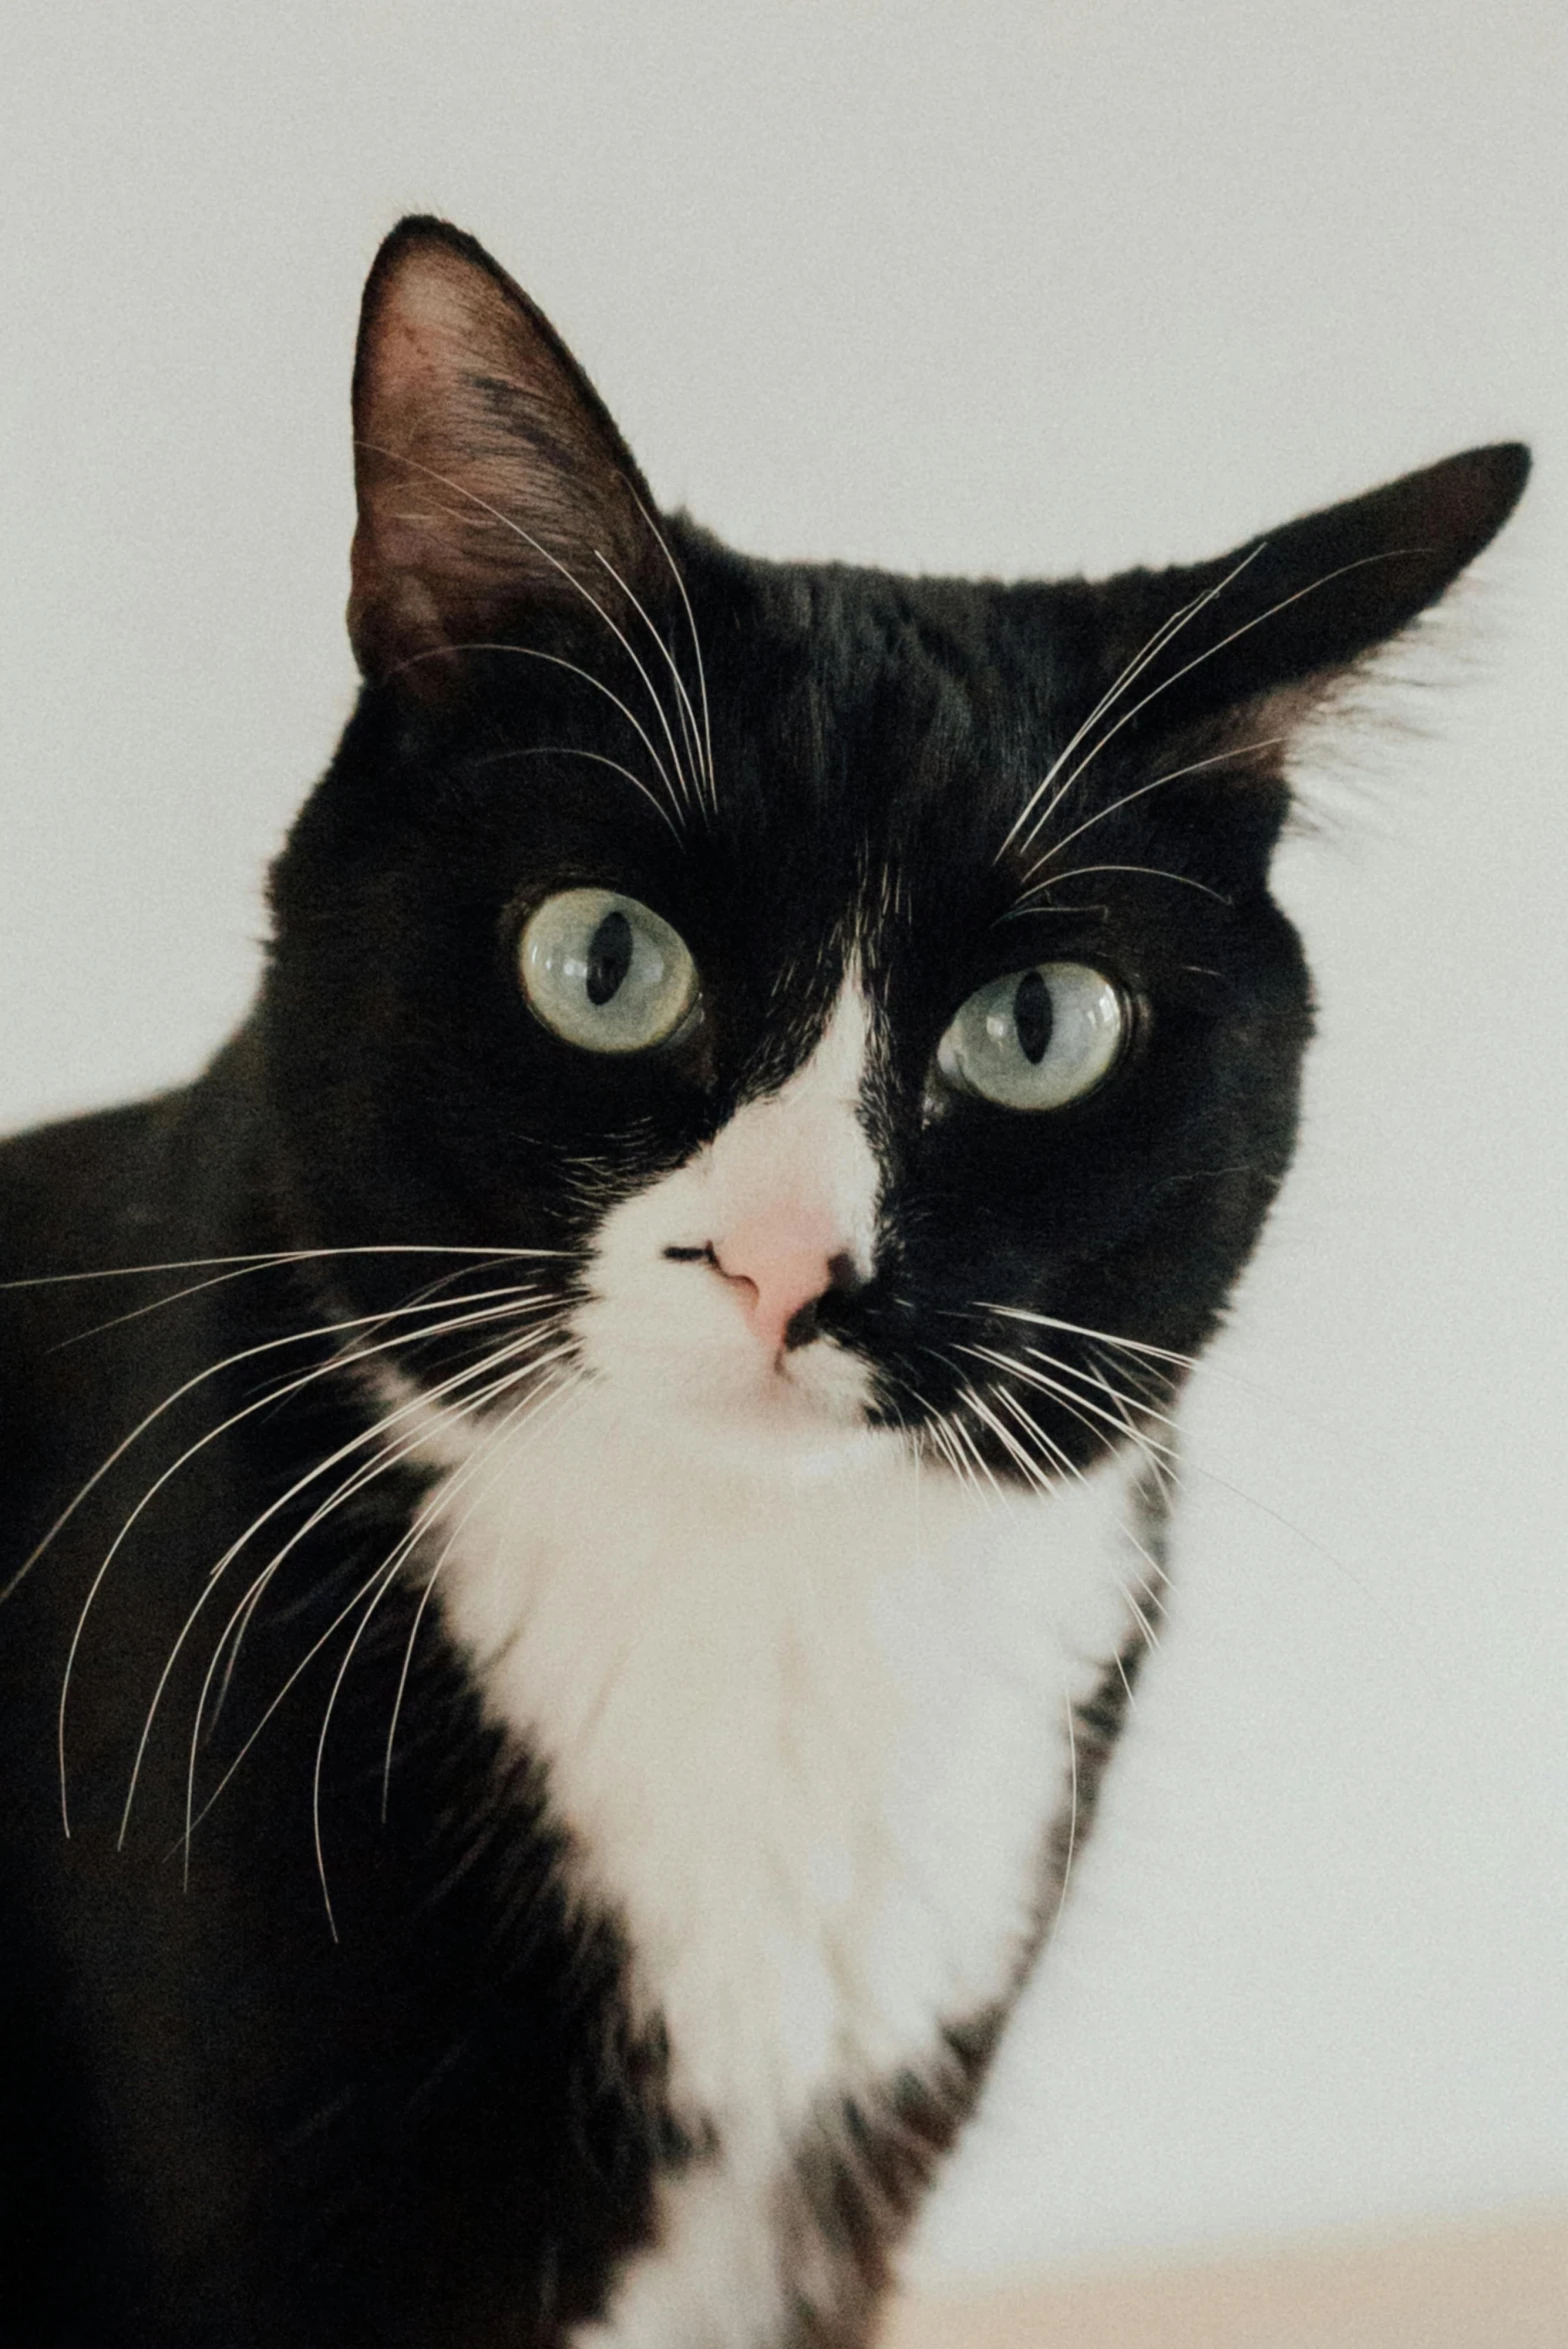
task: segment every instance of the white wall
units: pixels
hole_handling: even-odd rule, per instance
[[[1472,441],[1524,433],[1541,457],[1527,505],[1443,634],[1412,729],[1374,732],[1325,782],[1334,836],[1288,852],[1287,893],[1312,939],[1325,1005],[1303,1160],[1221,1360],[1199,1389],[1175,1614],[1059,1944],[1011,2038],[991,2106],[926,2230],[929,2262],[957,2270],[1502,2203],[1568,2188],[1568,1951],[1563,1414],[1565,568],[1564,77],[1557,0],[990,5],[502,4],[12,5],[0,136],[5,424],[0,705],[0,1117],[10,1123],[178,1078],[241,1011],[255,971],[259,873],[350,702],[341,616],[350,515],[346,393],[358,283],[381,232],[403,208],[436,207],[477,231],[541,299],[595,375],[659,490],[751,549],[1024,574],[1194,556]]]

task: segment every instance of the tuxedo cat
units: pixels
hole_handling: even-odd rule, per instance
[[[612,421],[550,325],[473,241],[419,218],[386,240],[366,291],[353,390],[358,512],[349,624],[364,691],[273,875],[274,935],[253,1016],[187,1091],[22,1136],[0,1153],[0,1784],[0,2321],[6,2341],[113,2349],[852,2349],[871,2340],[898,2239],[963,2116],[1068,1877],[1159,1601],[1175,1406],[1287,1168],[1311,995],[1298,939],[1267,893],[1293,729],[1362,659],[1436,600],[1510,513],[1528,464],[1516,446],[1476,449],[1195,567],[1055,584],[972,583],[747,559],[656,504]]]

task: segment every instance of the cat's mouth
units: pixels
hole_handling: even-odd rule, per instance
[[[607,1362],[590,1334],[590,1350],[613,1388],[638,1415],[680,1419],[686,1426],[720,1436],[731,1432],[751,1441],[772,1438],[787,1444],[840,1439],[871,1427],[872,1383],[870,1368],[860,1357],[825,1335],[768,1352],[747,1335],[740,1344],[700,1340],[673,1346],[664,1338],[650,1351],[640,1347],[617,1349],[617,1358]]]
[[[632,1424],[660,1427],[685,1455],[752,1469],[794,1469],[841,1459],[878,1441],[872,1366],[798,1305],[764,1330],[738,1283],[709,1264],[705,1248],[662,1252],[638,1279],[599,1283],[573,1316],[573,1333],[584,1363]]]

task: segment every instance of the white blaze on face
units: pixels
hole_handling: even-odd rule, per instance
[[[828,1339],[789,1349],[785,1334],[794,1315],[836,1284],[865,1280],[871,1275],[881,1175],[861,1114],[872,1038],[868,1008],[853,975],[846,983],[823,1036],[808,1060],[779,1091],[744,1105],[693,1160],[608,1213],[586,1275],[591,1300],[573,1317],[586,1363],[636,1416],[694,1413],[716,1442],[742,1424],[755,1443],[760,1420],[789,1440],[858,1422],[869,1390],[864,1364]]]
[[[660,2183],[657,2239],[626,2263],[604,2320],[573,2333],[574,2349],[773,2349],[807,2280],[782,2233],[793,2154],[819,2114],[942,2060],[942,2029],[1006,1996],[1036,1916],[1048,1824],[1071,1800],[1070,1709],[1095,1687],[1123,1637],[1140,1563],[1124,1532],[1136,1462],[1116,1459],[1049,1492],[972,1486],[919,1463],[902,1435],[865,1424],[869,1368],[829,1336],[787,1345],[788,1319],[835,1278],[870,1276],[882,1178],[861,1117],[872,1043],[868,1010],[852,978],[811,1057],[777,1093],[743,1106],[706,1149],[605,1216],[572,1322],[587,1373],[525,1416],[483,1432],[432,1405],[421,1442],[447,1475],[431,1506],[440,1611],[495,1716],[546,1766],[550,1811],[570,1833],[573,1886],[623,1925],[636,2019],[664,2028],[676,2115],[716,2149]]]

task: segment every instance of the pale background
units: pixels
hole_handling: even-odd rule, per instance
[[[16,5],[0,40],[4,450],[0,556],[0,1124],[108,1100],[189,1072],[242,1011],[256,968],[260,872],[351,702],[341,618],[351,514],[346,396],[358,286],[380,234],[403,209],[436,208],[476,231],[540,299],[594,375],[658,491],[750,549],[1019,575],[1195,557],[1467,443],[1522,433],[1541,461],[1523,513],[1418,668],[1431,682],[1323,775],[1330,837],[1290,849],[1281,879],[1319,968],[1325,1010],[1301,1162],[1230,1339],[1197,1394],[1174,1616],[1058,1944],[1016,2022],[987,2109],[923,2230],[926,2272],[951,2276],[1498,2211],[1568,2191],[1568,1579],[1564,1570],[1565,845],[1568,817],[1564,15],[1556,0],[1192,5],[484,4]]]

